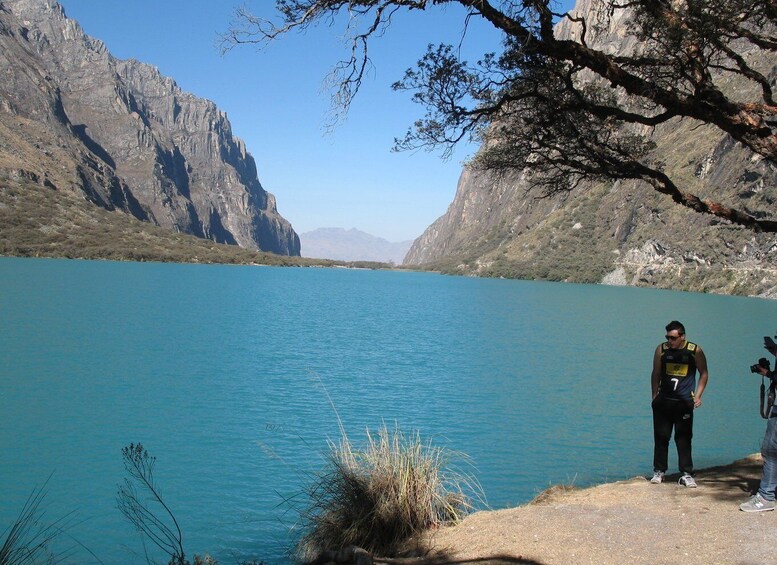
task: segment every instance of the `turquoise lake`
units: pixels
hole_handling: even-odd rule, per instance
[[[71,512],[61,545],[70,551],[69,563],[146,563],[141,539],[117,509],[116,490],[125,476],[120,449],[131,442],[141,442],[156,459],[155,475],[159,488],[181,524],[187,556],[207,551],[225,565],[252,558],[283,564],[295,534],[295,506],[309,474],[321,469],[329,440],[339,439],[338,417],[355,445],[385,422],[466,455],[492,509],[524,503],[553,483],[586,485],[651,473],[652,443],[649,378],[653,351],[664,335],[664,325],[674,318],[685,323],[689,339],[700,344],[709,358],[710,384],[695,418],[694,456],[697,468],[727,463],[759,450],[764,425],[758,413],[759,378],[748,370],[763,355],[762,338],[777,331],[777,301],[631,288],[453,277],[424,273],[333,269],[126,263],[0,258],[0,531],[13,522],[31,491],[46,482],[46,519],[52,521]],[[676,452],[670,447],[670,472],[676,472]],[[150,546],[150,555],[161,563],[165,557]]]

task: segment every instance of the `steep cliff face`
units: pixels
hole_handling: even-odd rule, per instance
[[[133,60],[119,61],[110,55],[102,42],[86,36],[76,22],[69,19],[54,0],[1,0],[0,5],[0,167],[14,175],[28,176],[60,190],[81,190],[91,202],[108,209],[116,208],[164,227],[220,242],[287,255],[300,255],[299,239],[289,223],[277,213],[275,198],[265,191],[258,180],[255,162],[241,141],[233,136],[227,116],[212,103],[182,91],[172,79],[163,76],[153,67]]]
[[[777,236],[758,234],[685,209],[639,182],[605,182],[584,184],[569,192],[546,198],[530,185],[521,172],[496,177],[486,172],[464,168],[455,197],[448,210],[415,241],[405,260],[405,264],[425,264],[453,272],[486,275],[635,285],[729,293],[777,296]],[[684,189],[749,211],[773,209],[777,196],[777,167],[749,152],[714,129],[679,120],[648,132],[656,147],[653,157],[664,162],[666,170]],[[626,35],[622,19],[609,20],[596,37],[596,44],[616,53],[636,48],[633,38]],[[579,31],[568,22],[558,27],[558,33],[568,38]],[[592,20],[590,0],[580,0],[576,9]],[[777,75],[774,61],[763,61],[773,77]],[[741,90],[741,85],[731,83],[728,87]]]

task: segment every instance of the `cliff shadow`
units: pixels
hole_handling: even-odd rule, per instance
[[[79,125],[72,125],[72,130],[77,137],[93,154],[109,165],[112,169],[116,170],[116,163],[109,153],[98,143],[86,133],[87,126],[83,124]]]

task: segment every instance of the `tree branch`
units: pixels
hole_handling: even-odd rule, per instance
[[[733,221],[754,230],[774,231],[774,222],[753,219],[750,215],[683,192],[660,170],[647,162],[651,141],[633,126],[657,126],[675,118],[690,118],[702,124],[710,124],[773,164],[777,164],[777,114],[770,74],[754,65],[745,49],[755,49],[770,57],[777,48],[777,4],[772,0],[696,0],[687,3],[670,0],[600,0],[605,19],[617,16],[637,43],[632,52],[611,53],[604,47],[598,48],[590,30],[605,30],[606,20],[592,24],[581,15],[563,15],[583,31],[580,41],[555,37],[554,19],[563,16],[552,11],[549,0],[281,0],[277,4],[285,21],[277,26],[239,12],[248,29],[230,34],[227,41],[272,40],[294,29],[302,29],[347,10],[351,57],[339,63],[332,77],[337,86],[336,107],[346,112],[369,68],[368,42],[387,29],[398,10],[423,11],[433,5],[457,4],[467,9],[466,21],[478,16],[505,35],[504,50],[499,56],[487,56],[473,68],[460,61],[449,46],[433,47],[393,88],[414,91],[413,100],[427,107],[426,115],[415,123],[403,140],[395,140],[395,149],[442,147],[444,156],[462,139],[483,140],[485,151],[475,160],[498,167],[524,168],[553,173],[543,185],[548,187],[557,173],[623,178],[625,169],[684,206]],[[728,95],[720,77],[731,72],[759,88],[760,98],[742,100]]]

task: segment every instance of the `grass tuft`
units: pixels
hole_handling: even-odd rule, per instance
[[[352,546],[363,548],[373,554],[384,556],[394,555],[416,536],[425,530],[458,521],[473,508],[473,497],[482,501],[480,486],[469,475],[450,468],[454,453],[421,440],[419,432],[405,434],[397,428],[390,432],[384,423],[376,435],[367,430],[367,441],[363,449],[355,449],[344,432],[339,443],[330,442],[330,450],[324,471],[317,476],[307,491],[309,506],[302,514],[303,536],[298,545],[298,553],[303,560],[313,560],[326,551],[336,551]]]
[[[64,561],[68,556],[69,550],[61,553],[52,553],[51,546],[56,539],[64,534],[67,538],[66,530],[70,525],[70,514],[49,524],[44,522],[46,512],[42,505],[46,495],[45,486],[35,488],[28,497],[17,519],[0,534],[0,565],[26,565],[38,563],[54,564]]]
[[[538,505],[550,503],[567,493],[579,490],[578,487],[571,484],[560,484],[558,485],[553,485],[542,491],[529,502],[529,505]]]

